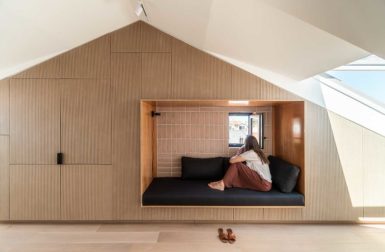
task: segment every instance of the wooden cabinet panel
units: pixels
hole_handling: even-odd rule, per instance
[[[181,99],[220,99],[231,98],[231,65],[212,56],[175,39],[173,40],[172,57],[172,98]]]
[[[108,78],[110,75],[110,39],[109,35],[106,35],[76,48],[51,59],[18,74],[13,78]]]
[[[164,33],[157,29],[143,22],[141,22],[141,51],[144,52],[171,52],[172,48],[172,37],[165,33]]]
[[[62,220],[110,220],[112,217],[112,165],[62,165],[61,188],[61,192]]]
[[[64,156],[64,164],[111,164],[111,108],[110,85],[109,81],[105,80],[77,79],[62,80],[61,85],[62,92],[61,115],[61,149]]]
[[[10,164],[56,164],[56,153],[60,151],[60,97],[59,80],[49,79],[11,79],[10,96]]]
[[[142,53],[142,98],[155,98],[160,99],[165,98],[169,98],[172,91],[171,84],[171,54],[167,53]]]
[[[0,220],[9,220],[9,136],[0,136]]]
[[[60,166],[54,165],[10,165],[10,220],[60,220]]]
[[[0,80],[0,135],[9,135],[9,80],[7,79],[5,80]]]
[[[137,22],[135,23],[118,30],[111,33],[111,52],[140,52],[141,50],[141,22]]]
[[[112,56],[112,75],[113,113],[113,166],[113,201],[114,219],[139,219],[141,214],[140,201],[140,142],[139,138],[140,132],[140,110],[139,106],[140,102],[141,86],[141,55],[136,53],[114,53]]]

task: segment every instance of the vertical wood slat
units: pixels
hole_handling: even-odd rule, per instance
[[[172,57],[172,98],[181,99],[225,99],[231,97],[231,65],[190,46],[175,39],[173,40]]]
[[[154,98],[163,99],[169,98],[172,91],[171,82],[171,54],[167,53],[142,53],[142,87],[141,98]]]
[[[108,220],[112,219],[112,174],[113,170],[111,165],[62,165],[61,184],[61,207],[62,209],[61,216],[63,220]]]
[[[0,220],[9,220],[9,136],[0,136]]]
[[[259,87],[257,84],[257,77],[241,69],[234,66],[231,67],[232,71],[232,83],[231,88],[232,86],[231,98],[234,99],[257,99],[260,94],[259,93]]]
[[[113,137],[112,141],[113,155],[112,163],[114,168],[113,177],[113,201],[114,219],[139,219],[141,214],[140,203],[140,149],[139,129],[140,125],[140,110],[139,106],[141,89],[141,55],[136,53],[112,53],[112,81],[113,113],[112,117],[113,121]]]
[[[61,103],[61,151],[64,155],[64,164],[111,164],[112,160],[111,145],[111,105],[110,84],[110,80],[74,79],[60,81],[62,94]]]
[[[60,166],[54,165],[10,165],[10,220],[60,220]]]
[[[9,135],[9,79],[4,79],[6,80],[0,80],[0,135]]]
[[[10,164],[56,164],[56,155],[60,150],[60,99],[59,80],[49,79],[12,79],[10,90]]]
[[[110,39],[109,35],[106,35],[69,51],[44,62],[25,71],[13,77],[14,78],[109,78],[110,74]]]

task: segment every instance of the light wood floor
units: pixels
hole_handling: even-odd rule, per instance
[[[294,251],[299,252],[304,251],[308,252],[317,251],[347,251],[351,252],[360,251],[385,251],[385,225],[305,225],[251,224],[227,224],[223,225],[213,224],[86,224],[53,224],[49,225],[23,224],[0,224],[0,252],[19,252],[60,252],[64,251],[75,252],[97,252],[106,251],[110,252],[133,251],[137,252],[146,251],[162,251],[201,252],[208,251],[213,252],[218,251],[222,252],[231,251]],[[238,236],[238,240],[234,245],[220,243],[217,238],[217,231],[218,226],[231,227]]]

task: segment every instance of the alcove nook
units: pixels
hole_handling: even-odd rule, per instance
[[[268,207],[299,208],[305,206],[304,130],[304,101],[289,101],[249,100],[245,101],[219,100],[141,100],[140,144],[141,148],[141,183],[142,207],[176,207],[183,206],[220,207]],[[273,173],[273,189],[269,192],[259,192],[241,189],[227,189],[223,192],[211,190],[207,185],[208,179],[190,179],[182,178],[182,157],[204,158],[223,157],[224,167],[228,162],[228,157],[234,155],[243,141],[243,134],[252,134],[256,136],[266,156],[275,157],[286,165],[298,167],[299,173],[294,190],[289,192],[283,192],[275,187]]]

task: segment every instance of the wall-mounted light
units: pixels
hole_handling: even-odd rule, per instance
[[[249,101],[245,100],[229,100],[228,103],[232,105],[248,105],[249,103]]]
[[[292,134],[294,138],[301,138],[301,130],[302,132],[301,119],[297,117],[295,118],[293,118],[292,123]]]

